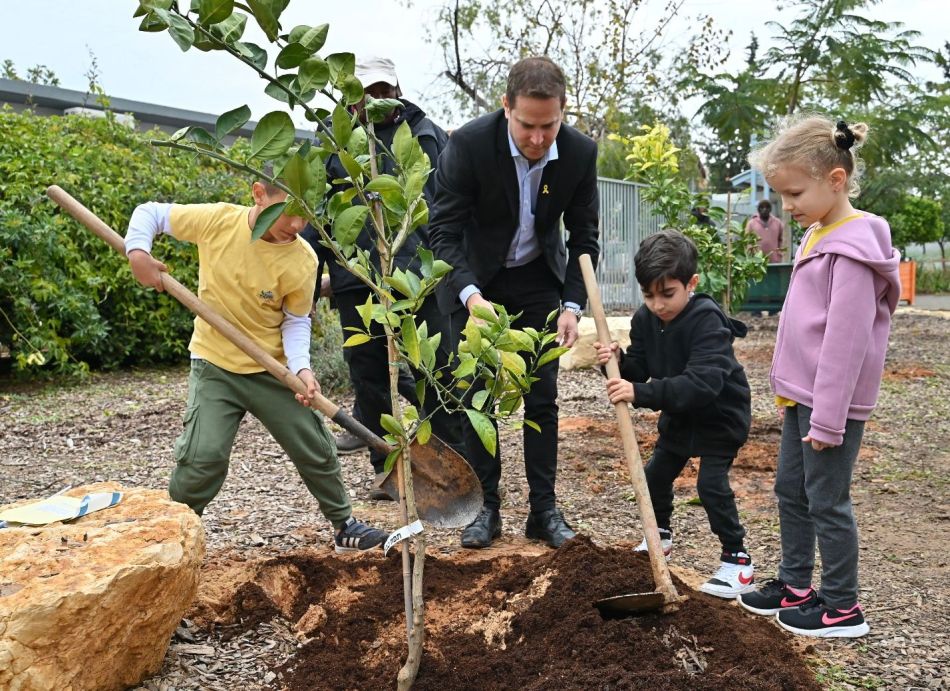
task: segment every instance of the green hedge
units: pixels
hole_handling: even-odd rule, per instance
[[[189,203],[217,201],[249,203],[249,183],[219,164],[148,145],[149,138],[166,137],[163,132],[139,133],[105,119],[36,116],[29,112],[15,113],[7,107],[0,112],[0,345],[10,349],[14,372],[27,376],[81,374],[89,370],[182,361],[192,329],[192,316],[172,298],[142,288],[133,280],[126,261],[107,245],[58,209],[44,194],[46,187],[57,183],[123,236],[132,210],[138,203],[150,200]],[[178,280],[194,289],[198,279],[195,247],[164,237],[155,251]]]

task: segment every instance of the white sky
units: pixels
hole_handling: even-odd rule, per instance
[[[247,102],[256,119],[282,105],[263,94],[263,85],[252,71],[224,53],[182,52],[166,32],[148,34],[137,31],[139,20],[131,17],[137,3],[133,0],[0,0],[0,60],[11,58],[22,75],[32,65],[44,64],[55,72],[64,88],[86,90],[91,61],[89,50],[96,56],[102,86],[112,96],[219,114]],[[398,0],[365,0],[361,2],[316,2],[312,0],[293,0],[281,19],[285,31],[297,24],[331,24],[325,53],[346,50],[361,55],[386,55],[395,61],[405,96],[426,108],[425,91],[432,94],[447,87],[433,84],[442,66],[438,47],[425,43],[424,36],[433,29],[438,6],[450,0],[415,0],[409,9]],[[735,63],[740,64],[751,32],[755,30],[763,47],[767,46],[769,31],[762,26],[769,20],[787,20],[790,14],[776,9],[784,3],[765,0],[686,0],[682,19],[668,31],[667,45],[674,46],[696,15],[711,12],[719,25],[733,30],[730,43]],[[950,35],[950,0],[882,0],[867,12],[875,18],[901,22],[923,33],[921,44],[938,49]],[[252,19],[244,38],[263,46],[266,42]],[[667,4],[659,0],[650,0],[653,7]],[[298,124],[305,125],[302,116],[294,116]]]

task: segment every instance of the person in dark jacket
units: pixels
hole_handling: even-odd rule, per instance
[[[355,75],[363,82],[365,94],[377,99],[399,99],[401,106],[394,108],[386,119],[374,126],[375,136],[387,150],[391,150],[395,132],[403,122],[407,122],[429,159],[431,165],[435,167],[448,135],[416,105],[402,98],[394,65],[387,58],[370,58],[357,63]],[[381,414],[392,413],[388,372],[388,354],[382,327],[374,322],[371,327],[372,340],[364,344],[344,349],[355,396],[354,415],[367,427],[380,436],[386,434],[380,423]],[[329,249],[321,244],[318,232],[309,225],[301,234],[315,250],[321,262],[328,267],[331,292],[339,313],[342,327],[365,328],[356,308],[365,303],[370,294],[369,288],[339,263]],[[460,421],[457,414],[450,414],[438,408],[438,396],[428,389],[422,409],[427,415],[432,413],[433,433],[465,457]],[[436,367],[447,366],[450,339],[446,331],[447,319],[440,313],[434,296],[426,300],[417,315],[417,324],[426,323],[429,334],[443,333],[442,341],[437,353]],[[428,227],[422,224],[406,241],[398,253],[396,264],[401,269],[419,271],[418,246],[428,247]],[[370,220],[357,239],[357,245],[368,252],[378,269],[379,257]],[[332,155],[326,163],[328,181],[343,179],[349,177],[337,155]],[[375,474],[375,486],[384,476],[385,454],[370,448],[370,458]],[[412,403],[418,405],[412,382],[401,376],[399,392]],[[394,174],[395,164],[390,157],[382,155],[379,174]],[[423,190],[426,202],[431,205],[434,194],[434,175],[430,175]],[[380,487],[374,486],[369,498],[378,499],[390,498]],[[344,189],[346,185],[335,185],[329,195]],[[363,107],[361,102],[354,107],[362,119]]]
[[[672,549],[673,483],[691,456],[702,458],[696,488],[712,529],[722,544],[719,570],[699,588],[705,593],[730,599],[753,588],[753,565],[744,543],[745,534],[727,476],[736,454],[747,438],[751,422],[751,395],[746,375],[733,350],[733,339],[747,335],[746,325],[726,316],[716,301],[708,295],[693,293],[698,282],[696,246],[684,234],[668,229],[644,239],[635,258],[635,272],[645,302],[631,318],[631,344],[623,354],[616,342],[609,345],[595,344],[600,365],[605,365],[613,353],[619,355],[621,378],[607,380],[607,390],[611,403],[626,401],[636,406],[662,411],[658,423],[659,438],[645,472],[664,551],[668,559]],[[646,551],[645,539],[636,549]]]
[[[566,100],[566,86],[563,71],[547,57],[528,57],[517,62],[510,70],[501,110],[479,117],[454,131],[438,165],[436,196],[430,219],[432,247],[436,255],[454,268],[436,288],[441,309],[449,315],[454,342],[457,346],[468,319],[478,307],[493,311],[492,303],[502,304],[511,315],[520,314],[515,328],[545,329],[549,313],[557,313],[557,344],[570,347],[577,339],[578,321],[587,300],[578,257],[587,253],[595,262],[599,253],[599,208],[596,165],[597,145],[590,137],[562,122]],[[556,548],[576,535],[557,505],[555,489],[558,449],[557,361],[551,361],[537,370],[530,392],[524,396],[524,416],[538,427],[524,426],[523,454],[530,509],[524,535]],[[479,478],[484,492],[484,505],[475,520],[461,532],[461,545],[467,548],[486,548],[501,534],[500,494],[501,446],[489,454],[468,419],[462,419],[469,461]],[[477,381],[466,394],[473,395],[482,384]]]

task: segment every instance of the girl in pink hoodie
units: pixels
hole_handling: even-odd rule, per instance
[[[799,224],[808,227],[797,255],[779,324],[770,382],[784,420],[775,486],[780,512],[782,556],[777,579],[738,598],[745,608],[758,614],[775,615],[780,625],[796,634],[823,637],[859,637],[869,630],[858,602],[858,536],[850,498],[851,479],[865,424],[877,400],[892,315],[899,299],[898,252],[892,248],[889,227],[884,219],[856,210],[849,199],[857,194],[860,163],[856,153],[867,137],[867,126],[812,116],[784,122],[775,139],[752,154],[750,161],[782,196],[783,206]],[[816,540],[822,559],[821,587],[817,592],[812,587]]]

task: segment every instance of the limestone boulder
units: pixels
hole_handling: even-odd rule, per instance
[[[67,523],[56,523],[40,527],[10,527],[0,530],[0,688],[12,691],[124,689],[159,671],[174,630],[196,593],[204,548],[204,535],[200,518],[184,505],[173,502],[164,491],[125,488],[113,483],[99,483],[70,490],[73,497],[99,491],[122,491],[124,496],[120,504]]]
[[[592,345],[597,339],[596,328],[593,318],[584,317],[579,322],[579,337],[569,352],[560,358],[560,368],[567,370],[579,369],[594,366],[596,362],[595,352]],[[606,317],[612,340],[620,344],[621,349],[625,349],[630,343],[629,333],[630,329],[630,316],[619,316],[615,317]]]

